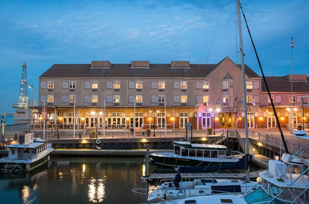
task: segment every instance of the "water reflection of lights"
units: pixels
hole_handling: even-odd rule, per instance
[[[102,202],[105,197],[105,187],[103,181],[105,180],[101,179],[97,179],[91,178],[88,187],[88,195],[89,201],[93,202],[94,203],[98,203]]]
[[[64,178],[63,177],[63,174],[60,170],[58,174],[60,179]]]
[[[82,173],[85,173],[86,167],[84,163],[83,166]]]
[[[142,169],[142,176],[145,176],[145,164],[143,164]]]
[[[25,203],[26,203],[30,195],[30,188],[27,186],[23,186],[22,193],[22,198],[24,202]]]

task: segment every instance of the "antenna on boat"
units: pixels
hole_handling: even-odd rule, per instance
[[[292,93],[293,91],[293,85],[292,87],[293,83],[293,56],[294,40],[292,36],[291,38],[291,77],[290,75],[289,79],[291,83],[291,89],[290,104],[291,108],[290,106],[290,123],[291,139],[291,154],[293,151],[293,137],[292,132],[293,134],[293,109],[292,105],[293,107],[294,98]],[[296,98],[295,99],[296,101]]]
[[[262,76],[264,82],[266,87],[267,91],[272,107],[273,110],[275,115],[276,121],[278,125],[279,130],[281,134],[281,138],[284,145],[285,151],[288,155],[289,153],[285,139],[283,133],[280,122],[279,121],[278,117],[271,94],[269,90],[268,84],[265,77],[261,64],[261,63],[258,56],[255,45],[252,38],[250,30],[248,26],[248,24],[243,10],[241,6],[239,5],[240,9],[241,7],[242,12],[246,25],[251,41],[256,55]],[[240,0],[236,0],[238,1]]]
[[[245,121],[245,127],[246,145],[246,151],[245,149],[247,167],[246,171],[246,175],[245,178],[246,182],[250,182],[250,170],[248,162],[249,152],[248,137],[247,112],[247,104],[246,85],[245,75],[244,64],[244,58],[243,47],[242,34],[241,27],[240,8],[240,4],[239,0],[236,0],[237,6],[238,27],[239,35],[240,54],[241,60],[241,64],[243,83],[243,94],[245,102],[244,103]]]

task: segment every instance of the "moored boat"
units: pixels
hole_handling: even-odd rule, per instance
[[[20,136],[19,143],[9,145],[5,146],[9,149],[8,156],[0,159],[0,171],[8,173],[14,172],[25,171],[29,171],[40,166],[48,161],[49,155],[53,150],[52,146],[45,141],[38,138],[33,138],[33,132],[25,135]]]

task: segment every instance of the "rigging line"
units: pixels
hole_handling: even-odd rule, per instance
[[[235,29],[236,27],[235,31],[235,35],[236,39],[235,38],[236,43],[236,47],[235,54],[236,64],[239,64],[238,49],[239,45],[238,44],[238,31],[237,33],[238,29],[237,18],[237,14],[236,1],[234,1],[234,11],[236,15],[234,15],[235,17]],[[237,76],[238,78],[238,75]]]
[[[211,38],[212,33],[211,33],[209,38],[208,39],[207,43],[205,47],[205,49],[203,55],[201,59],[201,63],[203,63],[203,60],[208,46]],[[215,29],[216,22],[215,24],[215,21],[212,27],[212,30],[210,31],[214,31]],[[219,15],[218,13],[218,18],[219,18],[221,11],[221,9]]]
[[[260,60],[254,43],[253,40],[245,15],[241,5],[240,4],[240,8],[242,12],[246,25],[250,39],[254,49],[257,60],[259,65],[263,80],[265,84],[268,94],[269,97],[271,102],[272,108],[274,112],[275,116],[278,126],[281,136],[281,138],[283,142],[286,153],[289,154],[289,152],[285,140],[281,126],[274,104],[273,99],[272,101],[271,93],[270,93],[268,85],[264,74]]]

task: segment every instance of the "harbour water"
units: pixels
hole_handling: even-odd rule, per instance
[[[71,203],[139,203],[141,199],[140,195],[132,193],[132,188],[140,188],[141,182],[141,176],[143,172],[144,158],[117,158],[113,157],[109,158],[105,157],[51,157],[51,161],[47,164],[27,173],[17,174],[0,174],[0,192],[1,204],[36,203],[52,204]]]

